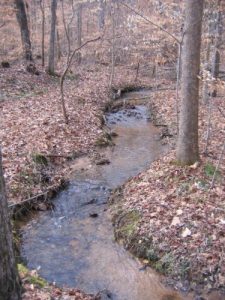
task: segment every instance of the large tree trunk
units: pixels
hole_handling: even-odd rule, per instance
[[[49,74],[50,74],[54,75],[55,69],[55,48],[56,30],[56,14],[57,4],[57,0],[52,0],[51,3],[51,27],[50,36],[49,53],[49,57],[48,70]]]
[[[5,187],[2,168],[1,147],[0,150],[0,300],[21,300],[21,287],[17,269],[16,266],[13,248],[13,243],[12,238],[11,227],[9,217],[7,201],[5,193]]]
[[[182,96],[181,101],[181,111],[179,125],[179,133],[177,147],[177,159],[180,164],[185,165],[192,164],[199,159],[198,138],[198,124],[199,80],[198,78],[200,66],[201,31],[202,24],[203,6],[204,0],[185,0],[186,11],[185,16],[184,41],[183,47],[181,89]]]
[[[32,61],[32,54],[30,37],[30,33],[29,31],[27,17],[24,2],[23,0],[15,0],[16,9],[16,15],[18,23],[19,23],[21,34],[22,43],[24,51],[24,56],[26,60]]]

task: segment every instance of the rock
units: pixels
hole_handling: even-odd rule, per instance
[[[117,137],[119,135],[115,132],[113,131],[110,133],[111,137]]]
[[[172,221],[171,226],[181,225],[179,224],[181,223],[179,217],[175,216]]]
[[[82,206],[95,204],[98,200],[95,198],[94,198],[89,201],[82,204]]]
[[[98,214],[96,213],[91,213],[90,212],[89,217],[93,218],[97,218],[98,216]]]
[[[10,65],[8,61],[2,61],[1,64],[2,67],[5,68],[10,68]]]
[[[40,75],[40,73],[37,69],[35,65],[36,64],[31,63],[29,64],[28,64],[26,68],[27,72],[28,72],[35,75]]]
[[[95,165],[103,165],[110,164],[110,161],[107,159],[103,159],[105,158],[101,159],[95,163],[97,164]]]
[[[108,290],[106,289],[102,291],[101,291],[96,295],[95,300],[106,300],[113,299],[112,297],[112,293]]]
[[[187,228],[185,228],[182,232],[181,236],[184,238],[185,238],[191,235],[191,231]]]

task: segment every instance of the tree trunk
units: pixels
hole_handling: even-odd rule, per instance
[[[181,90],[181,109],[179,125],[179,131],[177,147],[177,159],[180,164],[185,165],[193,164],[195,162],[199,159],[198,136],[198,124],[199,80],[198,78],[200,66],[201,31],[204,0],[185,0],[185,7],[186,5],[185,16],[184,41],[182,55],[182,67]]]
[[[78,6],[77,11],[77,42],[78,40],[77,44],[77,47],[80,47],[82,44],[82,4],[81,2]],[[77,61],[79,65],[81,62],[81,52],[77,52]]]
[[[57,0],[52,0],[51,3],[51,25],[50,36],[49,53],[48,74],[54,75],[55,69],[55,47],[56,29],[56,14],[57,4]]]
[[[223,30],[222,19],[222,14],[220,6],[221,0],[218,0],[218,9],[215,26],[215,35],[214,48],[212,58],[212,77],[215,79],[217,79],[219,75],[220,63],[220,54],[221,38]],[[215,88],[212,93],[212,95],[214,98],[217,94],[216,88]]]
[[[25,60],[32,61],[32,54],[30,37],[30,33],[29,31],[27,17],[24,2],[23,0],[15,0],[16,9],[16,14],[17,20],[19,24],[21,33],[21,37],[23,48]]]
[[[104,27],[105,23],[105,10],[106,2],[105,4],[104,0],[100,0],[100,4],[99,17],[99,28],[101,31]]]
[[[21,286],[16,266],[13,248],[13,243],[11,230],[11,226],[9,218],[8,206],[6,197],[5,192],[5,187],[2,168],[1,148],[0,151],[0,300],[21,300]]]
[[[42,40],[41,44],[42,54],[42,65],[44,68],[45,64],[45,0],[41,0],[40,2],[40,6],[42,17]]]
[[[115,0],[113,0],[112,3],[111,11],[112,19],[112,38],[111,55],[111,70],[110,81],[109,85],[111,89],[112,87],[114,82],[115,72]]]

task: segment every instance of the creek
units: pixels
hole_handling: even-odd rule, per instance
[[[113,228],[111,224],[107,203],[111,190],[121,185],[127,180],[147,168],[151,163],[165,152],[167,148],[159,142],[158,131],[149,121],[149,112],[146,106],[141,105],[129,108],[124,108],[113,113],[106,114],[107,126],[118,135],[113,140],[115,145],[99,151],[101,158],[107,159],[110,163],[102,165],[98,165],[86,157],[77,159],[74,165],[74,172],[69,187],[58,195],[54,200],[54,210],[37,213],[22,226],[22,240],[21,253],[29,268],[36,269],[43,278],[60,286],[78,287],[86,292],[95,294],[99,291],[107,289],[112,294],[109,299],[122,300],[150,300],[183,299],[167,288],[161,284],[161,277],[150,268],[142,269],[141,262],[125,251],[123,247],[114,241]]]

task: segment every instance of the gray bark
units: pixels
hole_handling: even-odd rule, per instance
[[[24,1],[22,0],[15,0],[16,10],[16,15],[18,23],[20,27],[21,37],[23,48],[24,54],[24,58],[29,61],[32,61],[32,52],[31,47],[30,34],[28,26],[28,22],[26,13]]]
[[[109,85],[111,89],[112,87],[114,82],[115,72],[115,0],[113,0],[112,3],[111,13],[112,15],[112,38],[111,55],[111,70],[110,81]]]
[[[77,11],[77,45],[79,48],[82,44],[82,10],[83,8],[81,2],[78,6]],[[77,61],[79,65],[81,62],[81,52],[77,52]]]
[[[199,99],[199,80],[198,78],[200,66],[201,31],[204,0],[185,0],[185,22],[183,46],[182,57],[182,66],[181,89],[181,108],[179,124],[179,132],[177,146],[177,160],[180,164],[185,165],[192,164],[199,159],[198,136],[198,121]]]
[[[218,0],[218,10],[216,19],[215,30],[216,31],[215,35],[214,48],[212,56],[212,74],[213,78],[217,79],[219,75],[220,63],[220,54],[221,38],[223,29],[222,22],[222,14],[220,8],[220,6],[221,0]],[[215,88],[211,96],[216,96],[217,92]]]
[[[13,248],[13,241],[12,237],[11,226],[9,217],[8,206],[5,191],[5,185],[3,175],[2,167],[1,148],[0,149],[0,300],[21,300],[21,286],[16,266],[14,253]]]
[[[104,27],[105,23],[105,7],[106,5],[104,0],[100,0],[100,4],[99,17],[99,28],[101,31]]]
[[[54,74],[55,70],[55,48],[56,30],[56,14],[57,4],[57,0],[52,0],[51,3],[51,25],[50,36],[49,51],[49,55],[48,70],[49,74]]]
[[[41,0],[40,2],[40,6],[42,17],[42,40],[41,44],[42,54],[42,66],[46,65],[45,64],[45,0]]]

